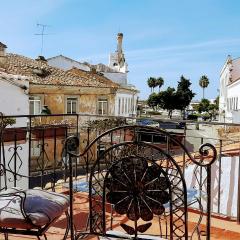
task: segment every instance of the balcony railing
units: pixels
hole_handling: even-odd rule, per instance
[[[208,216],[206,224],[206,233],[210,233],[210,225],[211,215],[225,216],[240,222],[240,166],[239,161],[240,157],[240,141],[238,135],[240,125],[234,124],[229,124],[185,121],[185,126],[181,129],[165,129],[169,134],[164,134],[157,128],[144,128],[146,127],[131,128],[137,120],[133,118],[125,118],[117,119],[111,115],[107,117],[88,115],[79,115],[58,114],[54,115],[33,115],[11,116],[1,116],[0,122],[4,123],[8,119],[14,119],[9,125],[1,127],[0,154],[0,162],[5,164],[8,169],[16,174],[8,174],[6,178],[9,187],[33,188],[38,187],[55,190],[60,187],[67,187],[71,176],[76,183],[82,176],[88,183],[92,167],[101,154],[112,146],[135,140],[151,144],[162,149],[168,154],[174,157],[183,172],[187,188],[197,190],[198,197],[204,211]],[[199,147],[206,142],[214,145],[217,150],[217,160],[211,165],[202,167],[202,154],[208,154],[202,150],[199,155]],[[79,137],[79,156],[69,159],[69,155],[64,147],[65,140],[72,135]],[[199,204],[195,202],[190,208],[196,211],[200,211]],[[99,161],[96,171],[106,168],[105,164]],[[163,125],[168,120],[160,119],[153,119]],[[72,164],[72,175],[69,175],[69,167],[70,159]],[[101,119],[113,119],[108,122],[104,120],[101,126]],[[73,189],[77,190],[79,186],[73,185]],[[127,127],[117,127],[116,123]],[[198,131],[196,124],[201,127]],[[173,123],[178,122],[174,119]],[[27,178],[20,176],[29,176]]]

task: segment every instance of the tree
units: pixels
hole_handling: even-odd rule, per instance
[[[211,117],[212,120],[212,117],[215,121],[216,117],[217,113],[218,113],[219,107],[219,97],[218,95],[214,101],[214,103],[209,105],[208,110],[209,113]]]
[[[166,91],[161,91],[158,95],[158,103],[161,108],[165,110],[168,110],[168,115],[171,120],[172,116],[172,112],[175,108],[176,110],[176,93],[174,88],[168,87]]]
[[[147,103],[149,107],[153,108],[154,111],[157,106],[158,106],[159,102],[159,98],[158,94],[154,93],[150,94],[148,98]]]
[[[189,105],[192,100],[192,99],[195,95],[190,88],[191,84],[190,80],[185,78],[183,75],[182,75],[179,82],[178,81],[178,85],[176,93],[176,109],[181,110],[182,114],[183,112],[183,117],[185,116],[184,112],[185,112],[186,107],[189,106]]]
[[[200,113],[205,112],[209,112],[210,102],[208,99],[202,99],[198,106],[198,112]]]
[[[148,77],[147,83],[150,88],[151,88],[151,92],[153,92],[153,90],[156,86],[156,79],[152,77],[150,77],[149,79]]]
[[[200,78],[199,83],[200,87],[202,87],[203,91],[203,100],[205,98],[204,95],[205,88],[207,88],[209,84],[209,80],[207,76],[205,75],[204,75]]]
[[[164,83],[164,79],[161,77],[160,77],[156,79],[156,83],[159,88],[159,93],[160,91],[161,86],[162,87]]]
[[[172,116],[172,112],[174,109],[178,109],[182,111],[186,110],[185,109],[190,103],[192,99],[195,95],[196,94],[192,92],[190,88],[191,84],[190,80],[185,78],[182,75],[178,84],[177,91],[173,88],[169,87],[164,91],[160,91],[157,95],[156,93],[152,93],[149,97],[147,101],[148,105],[153,108],[158,107],[158,106],[168,111],[168,115],[170,119]],[[163,85],[164,81],[160,76],[157,80],[159,88]]]
[[[215,107],[216,110],[219,110],[219,97],[218,95],[214,101]]]

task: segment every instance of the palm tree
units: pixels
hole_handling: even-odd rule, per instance
[[[204,75],[200,78],[199,83],[200,87],[202,87],[203,91],[203,100],[205,97],[204,96],[204,92],[205,88],[207,88],[209,84],[209,80],[207,76],[205,75]]]
[[[150,77],[149,79],[148,77],[147,83],[150,88],[151,88],[151,92],[153,92],[153,90],[156,86],[156,79],[152,77]]]
[[[159,88],[159,93],[160,91],[161,86],[162,87],[164,83],[164,79],[161,77],[160,77],[156,79],[156,83]]]

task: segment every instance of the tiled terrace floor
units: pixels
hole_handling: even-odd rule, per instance
[[[229,221],[215,218],[212,218],[211,240],[240,240],[240,225],[238,225],[234,222]],[[80,193],[75,194],[74,212],[74,216],[76,224],[77,229],[82,229],[83,231],[87,220],[88,212],[88,199],[86,194]],[[66,224],[64,215],[54,224],[54,226],[50,228],[47,234],[49,240],[58,240],[62,239],[65,229]],[[189,225],[190,231],[194,227],[194,223],[197,218],[197,214],[193,213],[189,213]],[[11,236],[10,234],[9,240],[33,239],[37,239],[33,237],[23,236]],[[117,230],[117,225],[118,225],[117,221],[114,221],[114,226]],[[96,239],[95,237],[89,236],[88,239]],[[2,235],[0,237],[1,240],[4,239]],[[200,227],[204,230],[204,225]],[[152,226],[151,228],[152,232],[153,230]],[[206,239],[203,236],[202,239]],[[194,240],[196,239],[198,238],[194,238]]]

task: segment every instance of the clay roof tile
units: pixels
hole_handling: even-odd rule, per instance
[[[79,72],[66,71],[50,66],[46,62],[42,61],[37,61],[20,55],[14,54],[7,54],[6,68],[6,72],[14,74],[24,75],[30,77],[31,77],[30,83],[34,84],[45,85],[56,85],[86,87],[86,86],[95,87],[100,87],[115,88],[119,86],[119,85],[104,77],[93,73],[89,72],[88,73],[78,69],[74,69]]]

